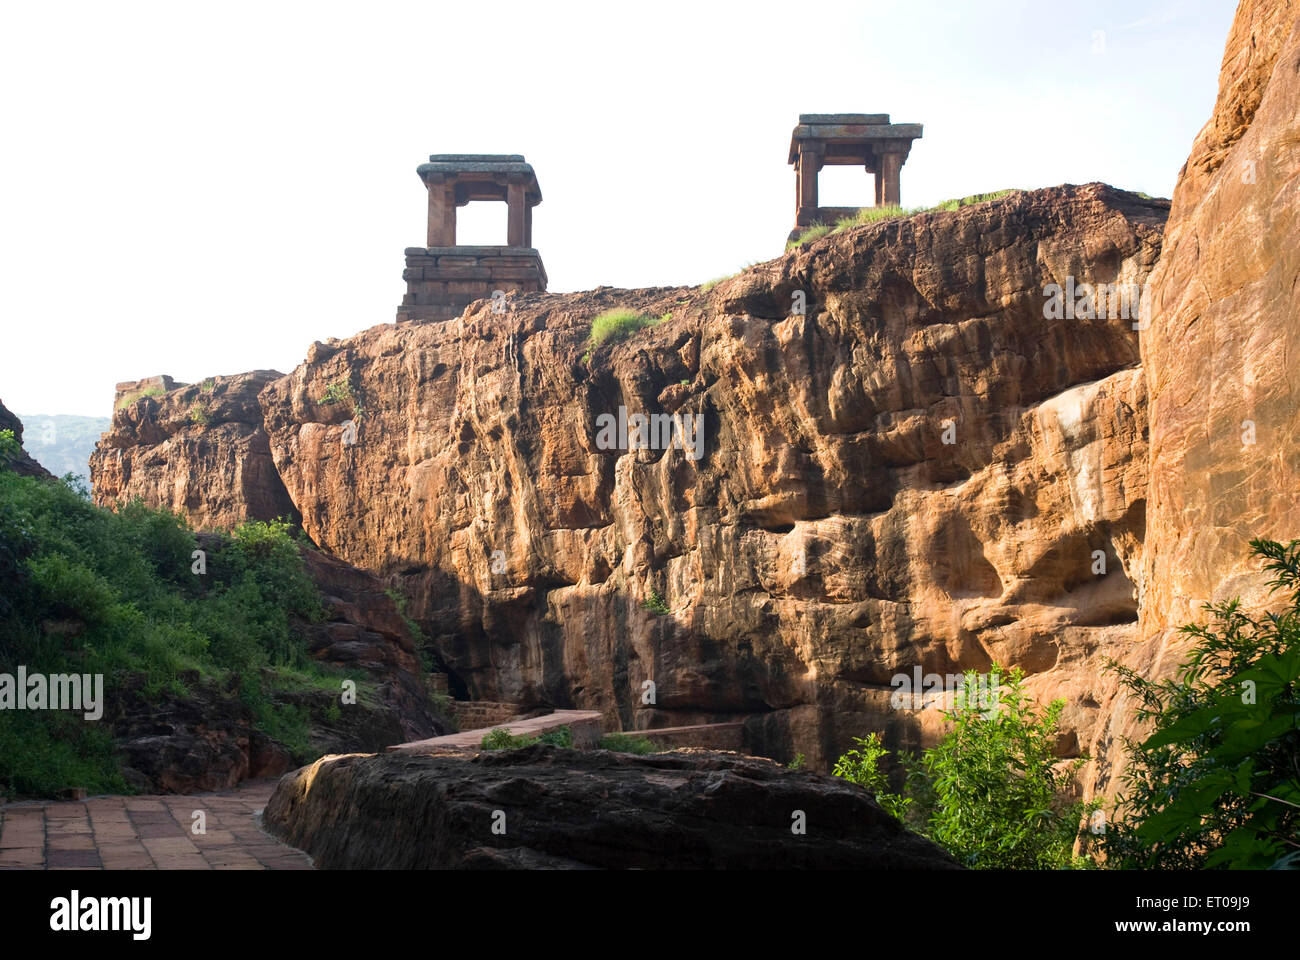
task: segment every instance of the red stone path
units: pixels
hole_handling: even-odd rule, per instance
[[[264,833],[256,820],[278,781],[267,780],[242,783],[237,788],[219,793],[152,796],[102,796],[76,802],[20,802],[0,806],[0,869],[313,869],[309,857]],[[193,811],[206,813],[206,834],[192,834]]]

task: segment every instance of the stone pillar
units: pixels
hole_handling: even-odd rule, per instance
[[[442,178],[430,178],[428,184],[428,216],[427,247],[450,247],[456,245],[456,218],[455,183]]]
[[[525,203],[524,241],[524,247],[533,248],[532,230],[533,220],[533,207]]]
[[[815,217],[815,212],[818,206],[818,174],[822,166],[822,156],[820,152],[802,144],[799,149],[797,168],[798,199],[796,214],[796,225],[807,226]]]
[[[880,165],[878,161],[874,165],[868,164],[866,167],[867,171],[873,176],[874,182],[874,203],[876,207],[882,206],[883,182],[883,177],[880,171]]]
[[[527,207],[524,182],[512,182],[507,184],[508,222],[507,245],[513,247],[524,247],[529,245],[526,240],[527,228]]]
[[[901,206],[901,198],[900,175],[903,158],[901,154],[894,152],[889,152],[881,155],[879,163],[880,173],[877,183],[877,204],[885,206]]]

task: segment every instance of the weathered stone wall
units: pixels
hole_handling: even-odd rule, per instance
[[[415,320],[449,320],[459,316],[472,301],[492,298],[494,290],[529,292],[545,291],[547,279],[538,251],[530,248],[486,246],[457,246],[452,247],[406,248],[403,278],[407,283],[407,292],[397,314],[398,321]]]

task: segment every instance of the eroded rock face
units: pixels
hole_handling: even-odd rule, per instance
[[[1142,338],[1143,358],[1150,396],[1151,476],[1142,637],[1160,648],[1152,654],[1165,661],[1183,649],[1175,627],[1201,617],[1200,604],[1242,595],[1249,604],[1262,601],[1264,580],[1247,544],[1255,536],[1286,540],[1300,536],[1300,384],[1296,378],[1296,358],[1300,351],[1300,55],[1300,3],[1244,2],[1239,8],[1225,54],[1215,115],[1199,135],[1175,193],[1163,257],[1153,279],[1151,330]]]
[[[452,680],[474,698],[602,709],[609,725],[630,728],[747,719],[753,749],[785,759],[798,750],[821,769],[862,731],[888,727],[895,742],[915,742],[939,726],[936,712],[892,709],[892,676],[986,668],[994,658],[1033,674],[1035,692],[1069,699],[1062,753],[1077,753],[1095,725],[1097,660],[1132,641],[1137,608],[1131,572],[1141,542],[1146,452],[1137,335],[1127,319],[1044,318],[1046,283],[1142,282],[1158,256],[1164,204],[1096,185],[1019,194],[983,206],[866,226],[750,270],[706,294],[691,288],[519,297],[503,317],[481,303],[455,323],[381,327],[327,348],[262,394],[272,453],[310,536],[352,563],[401,578],[426,629],[437,637]],[[626,411],[703,416],[703,452],[600,450],[600,417]],[[590,318],[617,305],[669,319],[583,361]],[[355,444],[342,441],[351,406],[317,402],[344,382],[365,410]],[[672,611],[660,617],[642,607],[655,591]],[[796,291],[803,291],[807,314],[791,314]]]
[[[725,754],[682,752],[640,757],[603,751],[581,752],[541,746],[468,758],[456,755],[415,757],[353,755],[328,757],[281,779],[263,814],[267,829],[312,856],[318,868],[457,869],[955,869],[957,864],[935,844],[911,833],[879,808],[867,791],[839,779],[785,770],[770,762]],[[806,833],[795,834],[796,811],[802,811]]]
[[[1300,393],[1292,375],[1300,339],[1300,166],[1300,3],[1246,1],[1240,5],[1226,45],[1215,114],[1198,135],[1175,192],[1159,264],[1149,280],[1147,329],[1140,340],[1150,423],[1149,488],[1143,549],[1137,569],[1140,619],[1138,637],[1122,661],[1147,677],[1171,676],[1182,665],[1189,643],[1179,626],[1208,619],[1201,605],[1240,596],[1249,609],[1269,603],[1266,580],[1249,551],[1249,539],[1259,536],[1286,541],[1300,536],[1300,449],[1294,441],[1300,428]],[[1098,727],[1090,751],[1101,760],[1089,766],[1088,788],[1113,792],[1125,760],[1122,739],[1142,734],[1131,698],[1105,681],[1098,694],[1104,723]]]
[[[272,462],[257,397],[266,384],[283,375],[266,369],[230,377],[219,376],[200,384],[180,385],[159,393],[155,381],[171,385],[170,377],[150,378],[137,384],[119,384],[111,430],[103,436],[90,460],[95,503],[109,505],[139,498],[151,505],[168,507],[186,515],[197,530],[228,529],[248,519],[298,518]]]
[[[1099,719],[1099,658],[1122,653],[1134,639],[1147,465],[1145,403],[1136,332],[1130,319],[1046,314],[1046,284],[1143,283],[1157,258],[1167,204],[1096,184],[1018,193],[986,204],[859,227],[751,269],[715,287],[511,296],[504,316],[480,302],[454,322],[378,326],[346,340],[314,344],[305,364],[261,390],[262,424],[278,475],[310,536],[328,552],[400,583],[462,697],[602,710],[611,729],[745,720],[751,748],[785,760],[798,751],[821,770],[858,735],[885,727],[894,744],[918,742],[938,730],[937,710],[894,710],[891,677],[987,668],[993,659],[1026,669],[1035,693],[1068,698],[1061,753],[1075,754],[1091,741]],[[703,417],[700,449],[607,450],[597,441],[603,416],[615,417],[626,412]],[[616,306],[670,319],[584,357],[592,316]],[[185,473],[184,459],[168,461],[114,488],[183,507],[166,478]],[[136,465],[170,456],[125,418],[99,460],[112,463],[117,447]],[[257,517],[266,503],[224,487],[200,516]],[[653,592],[666,599],[666,616],[644,607]],[[159,409],[183,409],[169,394]]]

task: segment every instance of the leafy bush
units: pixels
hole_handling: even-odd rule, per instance
[[[1209,625],[1185,624],[1181,632],[1197,639],[1176,679],[1151,681],[1111,661],[1110,666],[1139,701],[1138,720],[1153,723],[1154,730],[1142,742],[1127,741],[1131,756],[1124,793],[1118,798],[1115,819],[1100,842],[1109,862],[1125,868],[1162,869],[1299,867],[1300,837],[1300,540],[1283,544],[1256,538],[1250,546],[1272,577],[1268,586],[1289,592],[1289,605],[1282,613],[1251,616],[1241,610],[1239,599],[1203,606],[1214,622]]]
[[[872,732],[865,738],[853,738],[858,747],[848,751],[837,760],[832,769],[832,774],[861,786],[873,793],[883,809],[900,820],[906,819],[912,799],[887,790],[888,778],[880,768],[880,761],[887,753],[878,733]]]
[[[497,728],[484,735],[481,742],[482,749],[488,750],[518,749],[540,743],[569,749],[573,748],[572,731],[565,725],[535,737],[511,734],[507,728]]]
[[[537,738],[537,742],[548,744],[569,749],[573,749],[573,742],[572,733],[569,726],[565,725],[542,734]]]
[[[593,348],[608,343],[613,343],[621,341],[640,329],[658,324],[669,318],[670,314],[665,314],[658,318],[649,317],[628,309],[614,309],[600,314],[593,319],[588,341]]]
[[[644,608],[658,615],[665,615],[670,613],[670,608],[665,599],[657,590],[651,589],[648,598],[641,604]]]
[[[104,674],[105,697],[112,701],[129,681],[147,698],[188,692],[178,679],[185,669],[217,682],[236,681],[257,726],[305,758],[307,725],[300,709],[281,704],[279,694],[327,677],[335,686],[341,677],[315,664],[294,624],[322,616],[318,595],[307,574],[290,526],[283,522],[243,524],[229,539],[208,542],[207,576],[196,576],[191,567],[196,540],[178,515],[132,503],[116,513],[93,505],[77,485],[21,476],[0,468],[0,671],[12,673],[22,664],[31,672]],[[113,755],[108,721],[89,722],[74,713],[0,711],[0,793],[47,796],[74,785],[96,792],[124,790]]]
[[[12,429],[0,430],[0,464],[4,464],[19,458],[22,454],[22,448]]]
[[[1084,817],[1098,805],[1069,799],[1072,772],[1087,759],[1083,758],[1060,765],[1052,752],[1063,699],[1055,701],[1039,715],[1023,691],[1023,673],[1017,668],[1009,673],[995,708],[989,709],[973,696],[959,698],[945,716],[953,726],[940,742],[917,758],[905,754],[902,759],[907,775],[902,794],[888,793],[880,762],[886,754],[877,734],[871,734],[837,761],[833,773],[874,791],[881,806],[941,845],[967,867],[1049,869],[1084,865],[1072,858],[1072,846],[1081,833]],[[983,689],[1003,673],[996,663],[987,676],[968,671],[964,678],[965,690]]]
[[[655,745],[653,741],[648,738],[632,734],[616,732],[604,735],[598,743],[598,749],[642,755],[660,752],[660,748]]]
[[[354,396],[351,383],[343,378],[328,383],[319,403],[325,405],[339,403],[354,404]]]
[[[482,737],[481,747],[486,750],[518,749],[537,743],[538,739],[524,735],[515,735],[510,733],[508,729],[503,727],[491,730]]]

